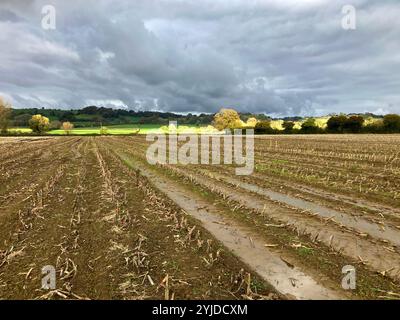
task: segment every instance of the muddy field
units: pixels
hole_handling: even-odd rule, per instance
[[[149,165],[145,156],[149,144],[143,136],[117,137],[0,138],[0,299],[400,299],[400,136],[392,135],[310,135],[305,136],[264,136],[255,138],[255,172],[248,176],[236,176],[233,165]],[[49,265],[56,269],[56,290],[42,289],[42,268]],[[351,290],[342,289],[343,266],[353,266],[356,271],[356,288]]]

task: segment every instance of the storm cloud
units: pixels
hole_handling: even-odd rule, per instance
[[[0,5],[0,93],[16,107],[79,108],[88,105],[181,112],[214,112],[223,107],[278,116],[295,115],[317,115],[341,112],[400,112],[400,5],[399,1],[366,0],[352,0],[351,4],[356,8],[356,30],[342,29],[342,8],[349,1],[309,0],[300,1],[290,0],[123,0],[119,1],[103,0],[68,1],[34,0],[1,0]],[[51,4],[56,8],[56,30],[42,29],[42,6]]]

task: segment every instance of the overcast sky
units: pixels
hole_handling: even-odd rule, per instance
[[[350,0],[344,1],[316,0],[99,0],[42,1],[38,0],[0,0],[0,93],[13,103],[14,107],[78,108],[88,105],[122,107],[134,109],[182,112],[215,112],[222,107],[232,107],[240,111],[260,112],[276,116],[297,115],[319,115],[337,112],[373,112],[377,113],[400,112],[400,0]],[[356,9],[356,30],[342,29],[342,6],[351,3]],[[42,6],[52,4],[56,9],[56,30],[42,29]]]

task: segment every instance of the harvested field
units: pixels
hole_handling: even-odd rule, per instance
[[[146,159],[146,151],[149,145],[144,136],[124,137],[61,137],[0,139],[0,299],[19,299],[400,299],[400,135],[336,135],[276,136],[255,137],[255,168],[252,175],[236,176],[234,165],[150,165]],[[42,268],[48,264],[55,267],[57,278],[56,290],[41,289]],[[342,268],[348,264],[356,269],[357,285],[354,290],[342,289]]]
[[[150,185],[147,179],[138,172],[127,167],[104,145],[102,139],[57,138],[33,143],[15,140],[10,147],[1,150],[2,167],[1,176],[2,181],[0,219],[1,230],[0,263],[0,298],[5,299],[147,299],[151,298],[168,299],[251,299],[275,299],[280,297],[272,288],[227,250],[196,221]],[[57,287],[54,291],[41,290],[42,266],[53,265],[57,273]]]

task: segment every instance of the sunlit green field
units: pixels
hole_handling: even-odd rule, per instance
[[[20,127],[18,128],[10,128],[8,131],[12,133],[31,133],[32,131],[31,129],[27,128]]]
[[[163,133],[169,133],[171,128],[156,124],[144,124],[142,125],[120,125],[108,126],[101,128],[102,127],[75,128],[69,132],[74,135],[93,135],[100,134],[119,135],[140,134]],[[187,126],[178,126],[177,131],[179,133],[210,133],[217,132],[217,130],[211,126],[199,126],[189,125]],[[27,128],[10,128],[9,131],[16,134],[21,133],[32,133],[31,129]],[[67,133],[61,129],[51,130],[45,134],[56,135],[64,135]]]
[[[195,125],[180,125],[176,128],[158,124],[125,124],[121,125],[104,126],[102,131],[101,127],[96,127],[74,128],[69,134],[76,135],[98,135],[102,134],[115,135],[144,134],[159,133],[170,133],[175,131],[178,133],[218,133],[219,131],[210,125],[197,126]],[[22,127],[18,128],[12,128],[8,130],[12,133],[19,134],[24,134],[31,133],[31,129]],[[329,117],[319,117],[315,118],[317,126],[325,129]],[[283,120],[271,120],[271,127],[279,130],[283,130]],[[61,129],[51,130],[45,134],[56,135],[66,135],[65,131]],[[371,118],[367,118],[365,123],[367,124],[382,120]],[[301,127],[302,121],[295,121],[295,129],[300,129]]]
[[[119,135],[124,135],[137,133],[142,134],[146,134],[150,133],[155,132],[160,129],[160,125],[154,124],[156,125],[148,124],[146,125],[139,125],[141,126],[133,125],[123,125],[107,126],[103,127],[102,134]],[[101,127],[91,127],[87,128],[77,128],[73,129],[70,133],[76,135],[93,135],[101,133]],[[55,135],[65,135],[65,131],[61,129],[56,130],[52,130],[47,133]]]

